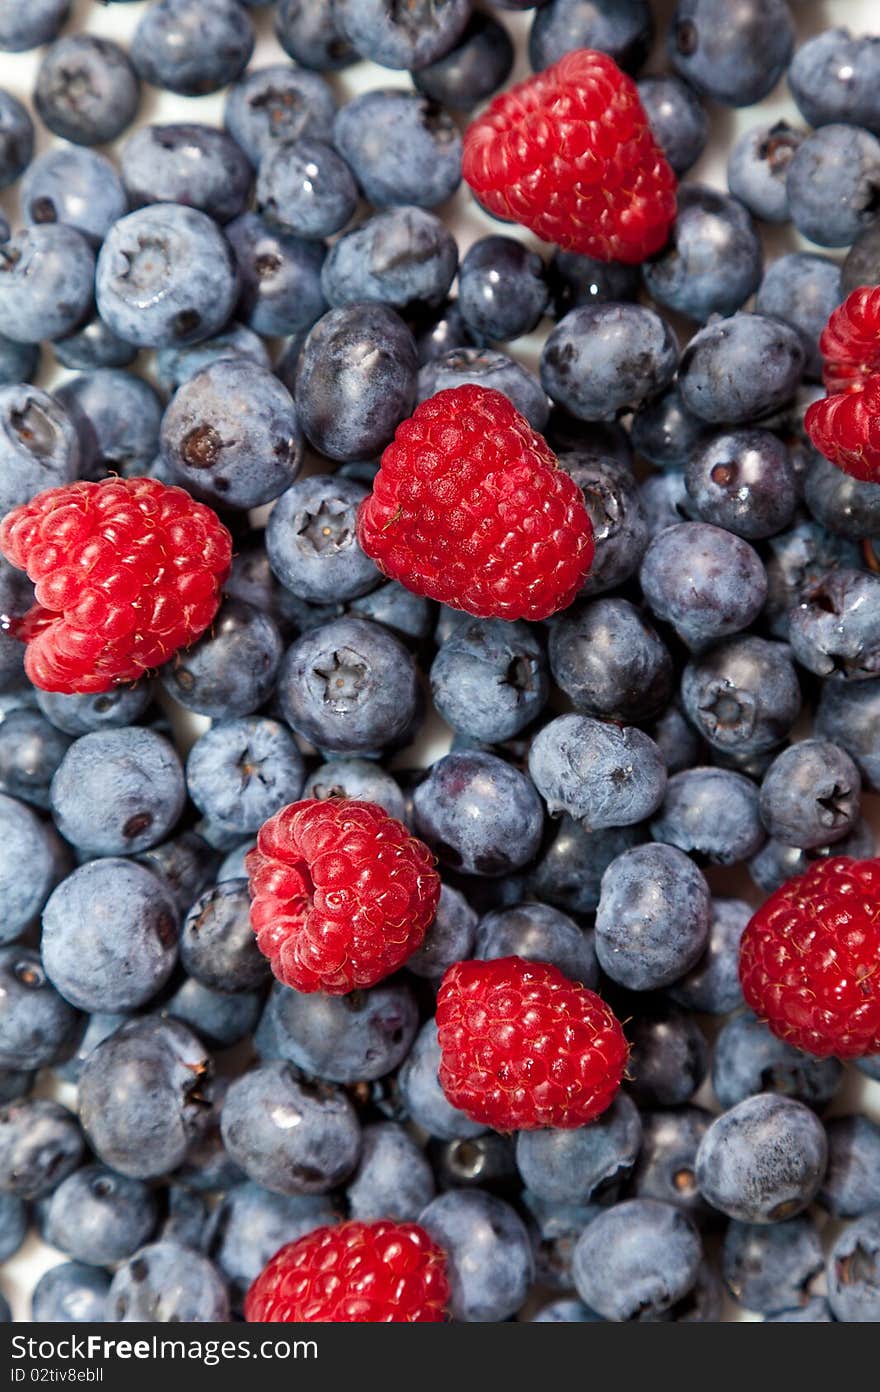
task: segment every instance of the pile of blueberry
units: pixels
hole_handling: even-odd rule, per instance
[[[649,1],[409,0],[157,0],[140,7],[131,48],[68,26],[71,0],[0,0],[0,51],[42,50],[30,109],[0,89],[0,179],[16,229],[0,215],[0,519],[50,489],[120,477],[177,486],[220,516],[235,553],[218,612],[201,636],[139,680],[54,691],[28,681],[23,663],[69,579],[52,537],[25,573],[0,557],[0,1261],[9,1262],[33,1230],[60,1255],[31,1292],[33,1321],[241,1319],[247,1290],[283,1245],[348,1220],[420,1223],[444,1254],[455,1321],[719,1320],[738,1306],[779,1322],[880,1321],[880,1125],[850,1105],[858,1072],[880,1081],[880,1054],[848,1063],[799,1051],[743,1005],[739,941],[760,900],[826,857],[875,855],[862,795],[880,789],[880,486],[844,471],[811,444],[803,415],[824,393],[819,335],[851,291],[880,283],[880,38],[815,27],[811,2],[680,0],[666,31]],[[359,543],[358,513],[400,424],[438,391],[475,385],[502,393],[548,445],[584,499],[596,552],[575,602],[544,621],[474,616],[382,571]],[[679,181],[700,161],[715,117],[760,102],[784,80],[802,121],[753,123],[728,151],[728,191],[681,181],[669,240],[639,266],[547,246],[479,216],[480,235],[462,257],[449,223],[476,208],[461,186],[463,133],[514,70],[511,11],[532,10],[527,55],[536,74],[579,49],[599,50],[632,76],[655,139]],[[293,802],[342,798],[377,804],[432,849],[442,879],[436,916],[404,967],[376,984],[337,995],[283,985],[253,934],[247,859],[265,822]],[[622,1023],[631,1050],[622,1089],[596,1121],[566,1129],[494,1130],[451,1103],[438,1076],[437,988],[454,963],[512,958],[548,964],[602,995]],[[222,125],[144,122],[149,86],[194,99],[225,90]],[[345,102],[345,69],[364,58],[387,69],[387,80]],[[125,631],[126,588],[118,575],[112,603],[82,629]],[[521,363],[522,337],[546,328],[537,374]],[[273,31],[279,44],[269,66],[250,61]],[[660,39],[666,64],[642,74]]]

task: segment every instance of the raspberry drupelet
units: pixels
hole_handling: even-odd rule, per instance
[[[824,361],[823,379],[828,395],[810,405],[804,419],[806,431],[815,447],[842,470],[861,481],[880,483],[880,285],[856,288],[832,313],[819,341]]]
[[[628,1058],[628,1046],[621,1026],[608,1005],[594,992],[570,980],[557,967],[512,956],[489,961],[473,960],[456,963],[445,974],[438,994],[436,1015],[441,1055],[439,1079],[447,1099],[473,1120],[503,1132],[539,1128],[573,1129],[594,1120],[610,1105],[619,1088]]]
[[[501,392],[470,385],[440,391],[417,407],[412,417],[399,426],[393,442],[384,451],[372,494],[360,505],[357,524],[359,545],[385,575],[417,593],[476,616],[540,621],[572,603],[589,570],[594,550],[591,524],[581,492],[543,440]]]
[[[665,246],[676,211],[676,178],[652,132],[634,82],[605,54],[588,48],[570,52],[545,71],[498,95],[465,132],[462,175],[480,202],[495,215],[527,227],[546,242],[600,260],[638,264]]]
[[[420,1225],[386,1220],[367,1222],[352,1220],[333,1227],[320,1227],[280,1249],[254,1281],[246,1296],[245,1315],[247,1322],[444,1322],[450,1293],[444,1254]]]
[[[302,800],[282,809],[261,826],[256,847],[245,858],[252,900],[251,921],[259,945],[280,982],[299,991],[341,994],[371,986],[400,968],[421,944],[439,903],[440,882],[430,850],[377,804],[344,798]]]
[[[803,875],[791,880],[772,894],[750,920],[740,944],[740,977],[746,1002],[779,1038],[811,1055],[847,1058],[880,1053],[880,859],[857,860],[839,856],[818,861]]]
[[[0,550],[35,583],[36,605],[9,629],[28,644],[24,666],[32,683],[43,690],[68,694],[105,692],[117,684],[136,680],[200,637],[214,619],[231,563],[231,535],[210,508],[193,500],[186,491],[149,478],[112,479],[99,483],[82,481],[45,491],[10,512],[0,525]]]

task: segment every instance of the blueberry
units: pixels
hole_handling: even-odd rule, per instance
[[[414,339],[400,318],[388,307],[377,305],[350,305],[324,314],[308,335],[297,370],[295,396],[300,422],[310,442],[323,454],[340,461],[373,457],[389,443],[399,422],[409,415],[415,403],[417,363]]]
[[[611,860],[643,839],[643,829],[635,825],[590,832],[569,816],[563,815],[558,822],[554,838],[529,874],[528,883],[529,890],[544,900],[572,913],[585,914],[594,912],[599,902],[601,877]]]
[[[571,476],[581,489],[592,526],[595,551],[593,564],[581,590],[582,596],[599,594],[614,588],[636,572],[649,540],[648,517],[642,502],[636,477],[630,465],[604,455],[597,456],[575,452],[560,454],[560,466]]]
[[[701,93],[716,102],[735,107],[750,106],[769,94],[787,67],[793,51],[795,35],[792,17],[785,0],[745,0],[731,10],[727,0],[679,0],[668,30],[668,49],[671,62],[676,71]]]
[[[712,1069],[712,1086],[722,1106],[729,1107],[758,1092],[777,1093],[792,1097],[813,1107],[822,1107],[832,1099],[839,1088],[843,1076],[842,1065],[835,1059],[815,1059],[777,1038],[748,1011],[726,1022],[717,1038]]]
[[[73,1259],[95,1266],[107,1266],[128,1258],[149,1239],[156,1225],[158,1214],[152,1191],[142,1181],[119,1175],[99,1164],[91,1164],[77,1170],[59,1185],[49,1200],[45,1222],[45,1239]]]
[[[547,306],[548,290],[543,261],[540,256],[509,237],[489,236],[474,242],[463,259],[459,272],[459,308],[465,324],[475,342],[508,341],[530,332],[537,326]]]
[[[187,760],[186,779],[188,794],[205,817],[241,837],[257,831],[264,821],[287,804],[296,801],[301,793],[305,770],[302,758],[290,734],[282,724],[266,718],[250,717],[216,723],[194,743]]]
[[[257,333],[271,336],[304,333],[327,310],[320,279],[325,253],[324,244],[292,235],[251,212],[246,212],[226,227],[226,236],[233,250],[241,285],[238,312],[249,328]],[[250,342],[239,341],[236,353],[224,352],[223,357],[246,356],[265,368],[269,365],[264,348],[257,339],[252,353]]]
[[[846,855],[859,859],[874,856],[876,847],[873,829],[864,818],[860,818],[847,836],[829,847],[822,847],[817,851],[808,852],[771,838],[749,864],[749,873],[755,884],[766,893],[771,893],[792,877],[805,873],[816,858],[830,855],[837,856]]]
[[[476,958],[486,960],[515,956],[534,961],[551,963],[573,980],[593,989],[598,985],[598,975],[592,935],[584,932],[573,920],[557,909],[541,903],[524,902],[509,908],[500,909],[485,915],[479,923],[472,955]]]
[[[95,1048],[132,1017],[127,1013],[94,1012],[88,1016],[85,1029],[82,1033],[75,1048],[63,1064],[56,1063],[54,1068],[55,1074],[66,1082],[77,1083],[86,1059]]]
[[[69,739],[49,723],[38,711],[22,708],[8,713],[0,724],[0,792],[43,809],[49,808],[49,784],[70,743]]]
[[[522,1179],[532,1194],[545,1201],[575,1204],[615,1200],[629,1177],[641,1145],[642,1129],[638,1112],[629,1097],[621,1093],[604,1113],[593,1123],[570,1130],[547,1129],[519,1132],[516,1142],[516,1161]]]
[[[40,349],[38,344],[20,344],[0,335],[0,386],[10,385],[32,380],[37,374],[40,357]]]
[[[679,386],[685,407],[701,419],[711,423],[739,424],[748,422],[779,408],[791,399],[800,379],[804,364],[804,351],[798,333],[782,321],[758,314],[737,313],[730,318],[716,321],[698,332],[685,349],[679,365]]]
[[[410,986],[403,980],[381,983],[367,991],[357,991],[338,997],[321,994],[303,994],[276,984],[267,1007],[272,1022],[278,1055],[313,1076],[344,1084],[375,1080],[392,1072],[407,1055],[418,1027],[418,1011]]]
[[[0,950],[0,1067],[18,1070],[36,1070],[60,1061],[70,1053],[82,1032],[83,1022],[77,1011],[59,995],[49,981],[37,953],[14,944]]]
[[[803,591],[800,603],[789,612],[789,638],[794,656],[801,665],[823,677],[838,676],[846,681],[859,681],[877,676],[880,671],[880,630],[875,608],[880,581],[874,574],[863,570],[837,568],[815,582]]]
[[[543,823],[542,806],[531,780],[495,755],[475,751],[449,754],[436,762],[414,792],[414,810],[417,832],[433,848],[442,862],[465,873],[494,877],[508,874],[531,860],[537,852]]]
[[[565,316],[550,334],[541,352],[541,382],[551,398],[580,420],[600,420],[621,411],[636,409],[643,401],[667,387],[676,371],[678,348],[668,324],[652,310],[636,304],[597,304],[578,307]]]
[[[477,915],[459,891],[445,884],[441,888],[440,899],[435,917],[426,934],[423,945],[407,959],[407,969],[420,977],[438,981],[452,963],[472,957],[477,925]]]
[[[431,1168],[420,1147],[402,1126],[391,1122],[383,1122],[366,1127],[363,1134],[363,1147],[357,1170],[347,1186],[347,1194],[351,1217],[366,1222],[389,1218],[402,1222],[416,1222],[422,1210],[434,1199],[435,1185]]]
[[[773,636],[787,639],[791,611],[801,600],[814,582],[823,580],[829,572],[840,566],[852,569],[859,567],[862,557],[856,542],[835,536],[818,523],[809,519],[797,520],[789,531],[780,534],[771,540],[765,562],[768,584],[768,598],[765,612]]]
[[[79,328],[53,343],[53,351],[58,362],[63,366],[74,371],[87,371],[104,368],[121,368],[129,366],[137,356],[137,348],[120,338],[98,315],[94,315]]]
[[[73,736],[79,736],[98,730],[133,725],[149,708],[153,689],[147,679],[131,685],[120,685],[105,693],[91,694],[64,694],[37,690],[36,697],[38,706],[48,720],[61,731]]]
[[[510,74],[514,58],[513,44],[507,30],[493,16],[474,11],[457,41],[433,62],[413,72],[413,80],[417,89],[433,101],[455,110],[469,111],[503,86]]]
[[[586,256],[556,249],[545,271],[549,290],[550,310],[556,319],[561,319],[574,309],[599,303],[634,300],[638,292],[640,279],[637,267],[615,262],[603,263]]]
[[[728,1227],[723,1243],[722,1264],[724,1281],[734,1298],[748,1309],[765,1313],[775,1313],[802,1305],[808,1299],[810,1283],[823,1268],[824,1258],[819,1234],[811,1218],[802,1215],[789,1221],[770,1226],[733,1221]]]
[[[58,136],[82,146],[103,145],[115,140],[134,121],[140,101],[139,81],[125,50],[110,39],[82,33],[59,38],[45,53],[38,69],[34,94],[34,105],[45,125]]]
[[[673,625],[681,638],[691,647],[698,648],[715,639],[749,628],[763,608],[767,592],[766,572],[758,554],[746,541],[721,527],[700,523],[683,523],[668,527],[655,536],[644,555],[639,576],[644,596],[656,616]]]
[[[575,1204],[541,1199],[526,1187],[521,1193],[521,1203],[526,1212],[535,1261],[535,1278],[538,1286],[551,1290],[570,1291],[573,1285],[572,1262],[574,1249],[581,1232],[602,1211],[597,1204]],[[481,1144],[477,1142],[464,1142],[468,1146]]]
[[[658,1317],[690,1292],[697,1278],[702,1254],[700,1241],[688,1216],[675,1206],[652,1199],[632,1199],[603,1212],[586,1227],[575,1248],[573,1262],[574,1284],[581,1299],[604,1318],[617,1321]]]
[[[843,263],[842,271],[841,290],[842,297],[848,295],[861,286],[880,283],[880,222],[874,220],[857,236]]]
[[[805,499],[810,512],[815,520],[834,535],[858,540],[864,537],[880,534],[880,484],[862,482],[852,478],[816,452],[809,467],[805,481]]]
[[[493,1186],[506,1192],[517,1182],[513,1137],[492,1131],[475,1137],[445,1141],[436,1138],[429,1141],[428,1152],[440,1190]]]
[[[460,184],[462,140],[458,128],[447,112],[422,94],[398,90],[377,90],[364,93],[344,106],[335,118],[333,133],[334,143],[355,176],[366,198],[376,207],[411,204],[431,208],[451,198]]]
[[[659,304],[704,324],[713,314],[732,315],[754,292],[760,283],[763,257],[760,238],[748,211],[735,199],[701,185],[687,185],[678,196],[678,213],[667,248],[645,264],[644,279],[650,295]]]
[[[337,105],[330,87],[322,77],[287,64],[278,64],[249,71],[228,90],[223,117],[226,128],[254,167],[258,168],[265,156],[286,143],[306,138],[324,141],[330,137]]]
[[[180,937],[180,960],[191,976],[215,991],[250,992],[260,988],[269,978],[268,963],[257,947],[249,917],[250,903],[246,885],[241,878],[220,881],[214,888],[205,890],[196,900],[184,919]]]
[[[686,486],[696,508],[704,520],[752,541],[775,534],[791,523],[797,501],[797,492],[790,453],[780,439],[769,431],[740,429],[715,435],[696,449],[685,470]]]
[[[99,1268],[72,1261],[58,1264],[47,1269],[36,1283],[31,1294],[31,1318],[35,1322],[90,1324],[104,1321],[106,1298],[111,1279],[108,1273]]]
[[[327,302],[335,306],[354,305],[361,302],[384,303],[402,314],[411,314],[426,308],[437,307],[444,302],[457,269],[458,253],[454,238],[437,216],[421,207],[393,207],[374,216],[340,238],[330,250],[321,272],[322,289]]]
[[[563,1298],[552,1301],[543,1307],[535,1314],[531,1316],[532,1322],[598,1322],[602,1318],[591,1311],[578,1300],[569,1298]]]
[[[148,849],[169,835],[181,814],[185,798],[183,771],[175,748],[162,736],[148,729],[126,728],[97,731],[81,737],[67,751],[53,779],[50,793],[53,816],[62,835],[84,854],[109,856],[129,854]]]
[[[471,337],[465,326],[456,300],[448,300],[437,309],[428,311],[417,319],[414,329],[418,356],[420,366],[425,366],[448,353],[463,348],[473,346]]]
[[[639,485],[633,480],[642,518],[642,528],[645,534],[639,560],[644,552],[649,539],[655,537],[664,530],[690,520],[700,520],[686,486],[684,472],[675,467],[659,473],[652,474]]]
[[[359,1156],[361,1141],[360,1128],[355,1111],[343,1093],[324,1083],[312,1085],[300,1080],[292,1066],[282,1061],[272,1061],[253,1068],[231,1084],[224,1103],[221,1123],[223,1140],[230,1155],[245,1171],[249,1178],[275,1192],[289,1194],[326,1193],[343,1181],[353,1172]]]
[[[443,390],[471,384],[503,392],[535,430],[543,431],[548,421],[549,401],[536,376],[530,371],[498,351],[473,347],[454,348],[427,362],[418,373],[418,400],[422,401]]]
[[[765,1316],[765,1322],[820,1322],[831,1323],[832,1319],[828,1302],[824,1296],[816,1296],[806,1299],[804,1303],[796,1308]]]
[[[555,682],[570,699],[576,710],[618,722],[642,722],[657,714],[669,702],[673,687],[673,664],[667,648],[636,607],[624,599],[608,598],[570,609],[552,624],[548,649],[550,666]]]
[[[333,11],[334,22],[360,55],[388,68],[417,70],[443,56],[462,34],[470,15],[470,0],[445,0],[440,5],[431,0],[414,0],[402,11],[393,0],[334,0]]]
[[[212,1195],[229,1189],[245,1179],[244,1171],[235,1163],[226,1149],[221,1134],[222,1106],[231,1081],[229,1076],[219,1078],[211,1091],[210,1102],[204,1098],[207,1109],[200,1118],[200,1125],[185,1154],[184,1160],[174,1171],[174,1180],[191,1192],[201,1195]],[[178,1022],[168,1021],[172,1026]]]
[[[38,818],[26,804],[0,793],[0,942],[11,942],[37,917],[66,866],[66,860],[52,828]],[[27,874],[21,873],[26,865]]]
[[[706,146],[709,133],[709,125],[707,113],[699,97],[688,84],[669,74],[643,76],[637,83],[638,93],[654,137],[676,174],[683,175],[698,161]]]
[[[755,754],[772,748],[785,738],[800,713],[801,694],[788,646],[752,636],[737,636],[723,640],[687,664],[682,681],[682,696],[685,714],[712,747],[724,753]]]
[[[727,175],[729,191],[756,217],[769,223],[786,223],[789,219],[787,176],[793,156],[805,137],[805,133],[792,127],[784,120],[773,124],[755,127],[743,133],[734,144],[728,158]]]
[[[837,247],[850,245],[876,216],[877,187],[880,182],[880,140],[862,128],[841,124],[828,124],[811,133],[798,148],[790,164],[787,182],[788,205],[794,226],[805,238],[824,246]]]
[[[711,1213],[697,1189],[695,1171],[696,1153],[701,1140],[712,1121],[712,1114],[694,1105],[642,1113],[642,1139],[632,1178],[633,1197],[654,1199],[676,1205],[701,1224]]]
[[[323,800],[336,797],[354,798],[378,804],[399,822],[405,820],[406,811],[404,797],[394,777],[371,760],[351,758],[329,760],[310,773],[302,789],[302,797]]]
[[[466,618],[440,648],[430,670],[432,696],[437,710],[453,729],[490,743],[500,743],[517,734],[540,714],[548,695],[546,664],[541,647],[533,630],[526,623]]]
[[[812,380],[821,380],[822,362],[819,346],[819,337],[831,313],[843,297],[840,267],[829,258],[809,253],[795,252],[780,257],[767,268],[757,294],[756,309],[762,314],[779,318],[791,325],[800,335],[806,356],[804,374]]]
[[[0,1198],[0,1261],[5,1262],[17,1252],[24,1241],[28,1231],[28,1211],[23,1200],[12,1193],[1,1193]]]
[[[712,1123],[697,1152],[697,1182],[706,1200],[728,1216],[747,1223],[772,1223],[795,1216],[813,1200],[821,1184],[827,1163],[827,1143],[823,1127],[809,1107],[789,1097],[765,1092],[741,1100]]]
[[[410,1118],[433,1136],[452,1141],[478,1137],[484,1129],[480,1123],[475,1123],[448,1101],[440,1086],[438,1072],[441,1057],[435,1020],[427,1021],[417,1035],[398,1075],[398,1084],[401,1097]]]
[[[251,20],[238,0],[212,0],[209,8],[200,0],[155,0],[142,15],[134,34],[130,49],[132,60],[140,76],[154,86],[185,96],[198,96],[217,91],[236,80],[245,68],[253,52],[255,38]]]
[[[827,1257],[826,1270],[828,1289],[828,1299],[834,1319],[844,1322],[876,1322],[880,1314],[880,1287],[877,1280],[878,1261],[880,1261],[880,1215],[873,1213],[864,1216],[846,1226],[835,1240]]]
[[[655,840],[675,846],[691,855],[700,863],[731,865],[747,860],[759,850],[765,838],[759,811],[758,790],[749,778],[727,769],[697,766],[679,772],[669,779],[663,801],[651,823],[651,831]]]
[[[875,35],[854,35],[845,27],[831,27],[809,39],[797,51],[789,68],[788,79],[790,90],[799,109],[808,123],[815,127],[841,121],[880,134],[880,97],[877,92],[880,75],[880,43]]]
[[[826,1125],[829,1153],[828,1169],[817,1200],[835,1219],[860,1217],[880,1207],[880,1126],[864,1114],[833,1117]]]
[[[314,68],[323,72],[342,68],[355,61],[358,55],[341,33],[333,7],[329,5],[315,5],[309,0],[279,0],[275,28],[278,41],[289,55],[305,68]]]
[[[710,891],[702,874],[688,857],[675,847],[656,843],[633,847],[612,861],[603,875],[596,921],[596,950],[600,965],[611,979],[632,990],[656,990],[679,979],[695,964],[706,947],[711,909]]]
[[[25,228],[0,245],[0,332],[13,342],[28,344],[63,336],[76,328],[90,311],[94,286],[95,264],[91,248],[82,233],[64,223],[49,223]]]
[[[323,238],[339,231],[350,221],[357,207],[358,195],[354,179],[346,163],[328,142],[314,138],[302,137],[275,146],[262,158],[257,185],[257,204],[260,212],[270,221],[289,233],[308,238]]]
[[[192,978],[185,978],[161,1008],[162,1015],[182,1022],[195,1032],[209,1047],[216,1049],[229,1048],[250,1036],[259,1021],[263,1003],[262,996],[255,992],[239,991],[233,994],[217,991]]]
[[[633,1019],[627,1027],[631,1050],[627,1073],[631,1075],[630,1092],[639,1107],[676,1107],[690,1102],[708,1074],[709,1048],[700,1026],[692,1016],[673,1008],[652,1009]]]
[[[8,187],[17,180],[30,163],[34,148],[34,127],[28,110],[13,94],[4,89],[0,89],[0,188]]]
[[[861,781],[857,767],[843,749],[827,741],[813,738],[799,742],[778,755],[765,775],[761,788],[761,817],[770,835],[788,845],[810,850],[829,845],[850,835],[858,819]]]
[[[552,0],[549,4],[540,5],[533,20],[529,40],[529,60],[534,71],[539,74],[574,49],[593,49],[608,54],[627,72],[637,72],[650,52],[654,37],[654,21],[649,0]]]
[[[177,1242],[197,1250],[203,1250],[209,1214],[207,1206],[202,1197],[175,1183],[170,1183],[164,1193],[163,1215],[156,1233],[157,1240]]]
[[[670,704],[649,727],[649,732],[660,750],[670,776],[700,762],[701,744],[699,737],[682,714],[677,704]]]
[[[689,1010],[716,1015],[728,1013],[742,1004],[743,997],[738,973],[740,941],[744,930],[752,915],[752,907],[743,900],[716,897],[712,899],[708,937],[705,952],[692,968],[668,989],[672,999]]]
[[[268,615],[239,600],[229,599],[222,605],[211,629],[185,652],[162,670],[162,683],[167,692],[186,708],[216,718],[232,718],[250,714],[268,699],[274,688],[283,649],[278,627]]]
[[[66,20],[70,9],[70,0],[36,0],[23,9],[19,0],[0,0],[0,50],[15,52],[30,50],[53,40]]]
[[[79,441],[80,476],[98,481],[110,474],[128,477],[140,476],[148,470],[158,451],[162,407],[158,395],[146,381],[130,373],[117,369],[98,369],[69,379],[58,388],[56,398],[74,423]]]
[[[248,160],[231,136],[210,126],[192,123],[142,126],[126,140],[121,152],[122,177],[133,207],[157,203],[181,204],[201,210],[218,222],[225,223],[243,211],[250,192],[252,173]]]
[[[0,1110],[0,1190],[28,1200],[46,1196],[82,1163],[85,1147],[82,1133],[76,1118],[66,1107],[47,1099],[12,1101]]]
[[[196,1322],[217,1323],[229,1319],[229,1305],[226,1285],[214,1265],[194,1250],[175,1242],[161,1241],[146,1246],[120,1266],[113,1277],[106,1300],[106,1318],[113,1322]]]
[[[520,1218],[507,1203],[479,1189],[447,1192],[433,1200],[423,1211],[419,1221],[446,1253],[451,1296],[449,1306],[453,1319],[464,1322],[493,1322],[505,1320],[522,1305],[533,1276],[534,1263],[528,1234]]]
[[[635,727],[624,727],[583,716],[565,714],[547,723],[534,738],[529,755],[529,772],[552,817],[564,812],[582,822],[592,831],[640,822],[652,814],[661,803],[666,783],[666,770],[659,751],[650,738]]]
[[[299,1238],[317,1227],[333,1224],[337,1218],[331,1203],[322,1196],[274,1194],[249,1180],[230,1188],[210,1217],[204,1252],[214,1262],[228,1282],[234,1301],[241,1304],[249,1286],[280,1247]]]

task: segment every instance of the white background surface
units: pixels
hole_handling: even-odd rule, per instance
[[[686,179],[707,183],[726,191],[726,153],[741,130],[784,117],[800,127],[803,123],[783,82],[761,105],[737,112],[715,106],[710,110],[711,134],[706,153]],[[798,42],[833,25],[847,25],[855,32],[880,32],[880,0],[792,0],[792,10],[798,29]],[[30,1320],[29,1292],[43,1271],[65,1258],[32,1235],[17,1255],[0,1269],[0,1288],[11,1303],[15,1320]],[[87,31],[111,37],[126,47],[148,2],[103,4],[92,0],[75,0],[72,17],[63,32]],[[138,123],[185,120],[222,125],[223,93],[190,100],[144,86]],[[408,75],[364,63],[328,78],[341,103],[355,93],[377,87],[410,87]],[[480,213],[465,188],[440,212],[454,229],[462,255],[475,238],[497,230],[497,224]],[[0,85],[29,104],[41,51],[21,54],[0,54]],[[880,1121],[880,1084],[869,1083],[851,1067],[844,1087],[830,1110],[833,1114],[863,1109]],[[250,11],[259,33],[251,68],[288,60],[272,34],[272,10]],[[511,81],[529,74],[524,48],[533,13],[497,12],[517,42],[517,64]],[[756,903],[761,899],[744,873],[716,870],[707,874],[715,892],[740,895]],[[798,248],[814,249],[789,228],[764,229],[767,258]],[[675,0],[652,0],[660,37],[646,71],[665,71],[663,38]],[[549,325],[547,320],[536,332],[505,350],[533,368]],[[14,228],[20,225],[16,188],[0,192],[0,205]],[[55,365],[46,350],[40,384],[48,386],[71,375]],[[421,746],[426,761],[442,752],[443,730],[432,726],[430,743]],[[37,121],[37,152],[59,142]],[[188,744],[204,721],[189,716],[182,732]],[[75,1090],[65,1084],[51,1093],[73,1106]],[[871,798],[867,807],[875,827],[880,826],[877,798]],[[505,232],[537,247],[541,244],[517,229],[505,227]],[[731,1307],[726,1317],[746,1320],[752,1317]],[[714,1107],[710,1093],[704,1087],[697,1100]],[[148,358],[137,369],[150,373]]]

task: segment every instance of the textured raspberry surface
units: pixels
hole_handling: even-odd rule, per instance
[[[817,1056],[856,1057],[880,1052],[880,859],[858,860],[840,857],[818,861],[806,874],[790,881],[775,892],[753,916],[741,940],[740,975],[746,1002],[766,1022],[773,1033],[794,1046]]]
[[[816,448],[843,471],[862,481],[880,482],[880,286],[856,288],[832,313],[819,341],[824,361],[823,377],[828,396],[810,405],[804,419],[806,431]]]
[[[415,1224],[383,1220],[370,1223],[350,1221],[335,1227],[320,1227],[280,1249],[252,1284],[246,1299],[245,1314],[247,1322],[444,1322],[449,1292],[444,1254],[423,1229]]]
[[[495,960],[458,962],[446,972],[438,996],[436,1014],[441,1054],[439,1078],[447,1099],[474,1120],[503,1131],[552,1127],[566,1130],[583,1125],[603,1113],[618,1091],[629,1051],[621,1026],[608,1005],[597,994],[575,983],[552,965],[511,957]]]
[[[303,800],[285,807],[262,825],[255,848],[245,858],[252,899],[251,920],[259,945],[279,980],[298,991],[342,994],[372,985],[400,968],[421,943],[439,904],[440,883],[432,855],[426,846],[376,804],[344,798]]]
[[[865,378],[880,371],[880,286],[867,286],[856,289],[832,312],[820,338],[820,348],[824,361],[823,379],[828,393],[862,390]]]
[[[135,680],[199,637],[214,619],[231,562],[231,536],[211,509],[193,500],[185,490],[145,478],[77,483],[45,491],[7,515],[0,526],[0,550],[35,583],[36,605],[12,630],[27,643],[25,669],[35,687],[68,694],[106,691],[117,683]]]
[[[557,64],[498,95],[465,132],[462,174],[480,202],[491,212],[529,228],[540,237],[563,248],[605,261],[640,262],[664,246],[676,213],[676,178],[652,133],[634,82],[606,54],[584,48],[566,54]]]
[[[383,573],[415,592],[480,617],[540,620],[571,604],[586,576],[593,557],[592,527],[581,492],[544,442],[501,392],[470,385],[442,391],[421,404],[410,419],[402,423],[383,455],[372,493],[360,506],[357,525],[360,544]]]

